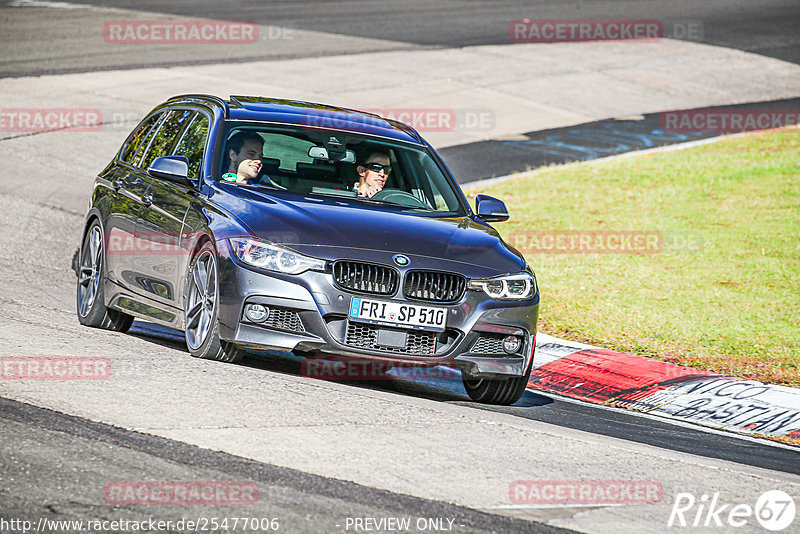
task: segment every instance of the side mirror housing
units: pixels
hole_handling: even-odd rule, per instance
[[[194,186],[188,176],[188,159],[183,156],[163,156],[155,159],[147,171],[150,176],[184,185]]]
[[[476,214],[478,218],[486,222],[502,222],[509,219],[509,215],[506,206],[501,200],[485,195],[477,195],[475,200],[476,206]]]

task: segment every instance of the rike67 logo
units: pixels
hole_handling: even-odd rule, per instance
[[[668,522],[668,527],[722,527],[728,529],[732,527],[743,527],[755,519],[764,529],[775,532],[784,530],[792,524],[796,515],[796,506],[792,497],[784,491],[778,490],[770,490],[762,494],[756,501],[754,507],[746,503],[733,504],[729,503],[724,504],[720,503],[720,495],[717,491],[711,496],[704,494],[698,499],[692,493],[677,493]]]

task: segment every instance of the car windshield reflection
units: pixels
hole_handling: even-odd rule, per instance
[[[426,149],[360,135],[337,133],[336,137],[321,132],[284,129],[266,129],[249,125],[241,125],[230,129],[227,134],[224,154],[219,172],[219,180],[240,185],[302,194],[352,198],[361,201],[399,206],[415,212],[460,213],[464,211],[459,196],[433,157]]]

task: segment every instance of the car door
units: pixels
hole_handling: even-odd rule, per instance
[[[188,252],[182,248],[182,230],[185,216],[195,192],[194,187],[158,178],[151,178],[151,184],[143,197],[143,206],[139,214],[135,234],[137,252],[134,258],[134,268],[138,290],[153,300],[171,307],[180,307],[178,300],[180,292],[178,285],[187,261]],[[145,171],[157,157],[172,155],[175,148],[181,144],[197,114],[194,109],[171,109],[161,125],[139,167]]]
[[[202,183],[203,163],[206,159],[206,148],[211,120],[209,116],[201,112],[198,112],[173,151],[173,155],[186,157],[189,162],[189,178],[199,184]],[[188,253],[179,257],[179,271],[180,277],[177,282],[178,286],[178,304],[182,305],[182,291],[186,286],[185,276],[188,270],[188,264],[191,259],[190,253],[197,242],[201,231],[208,226],[209,220],[205,205],[198,195],[193,195],[189,202],[184,221],[182,232],[182,247]]]
[[[163,113],[157,112],[144,119],[126,141],[114,163],[101,177],[106,180],[111,192],[105,210],[107,215],[104,224],[106,244],[106,268],[108,280],[132,289],[133,281],[133,257],[135,253],[135,229],[141,206],[141,198],[150,184],[150,178],[138,171],[136,164],[146,150],[163,117]]]

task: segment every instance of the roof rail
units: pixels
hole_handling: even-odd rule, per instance
[[[201,94],[184,94],[182,95],[178,95],[170,98],[169,101],[180,100],[193,99],[197,99],[210,101],[219,106],[223,108],[224,114],[226,119],[230,117],[230,110],[229,106],[227,102],[221,98],[213,95]]]
[[[269,103],[280,104],[287,103],[305,105],[322,109],[327,111],[357,113],[383,119],[385,118],[375,113],[349,108],[327,104],[318,103],[301,100],[291,100],[269,97],[258,97],[239,95],[231,95],[229,99],[231,104],[237,107],[247,108],[246,104],[241,102],[239,99],[245,99],[260,100],[264,103]],[[257,104],[258,102],[253,102]]]

